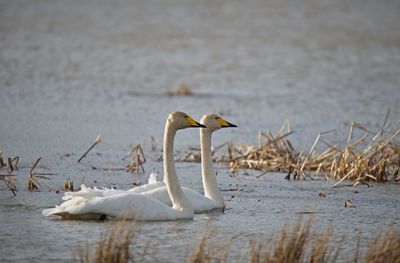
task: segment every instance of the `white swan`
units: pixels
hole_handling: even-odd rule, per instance
[[[201,153],[201,159],[202,173],[203,185],[205,196],[209,200],[207,205],[202,209],[196,206],[195,210],[196,212],[196,207],[199,212],[214,209],[220,209],[224,207],[224,200],[221,192],[218,186],[216,179],[216,173],[213,167],[212,155],[211,146],[211,141],[212,133],[217,130],[221,128],[232,127],[237,127],[237,126],[223,119],[215,114],[211,114],[207,115],[204,115],[200,122],[208,128],[203,129],[200,131]],[[195,206],[193,201],[189,198],[193,206]]]
[[[212,162],[211,139],[212,133],[221,128],[230,127],[236,127],[236,125],[230,123],[215,114],[203,115],[200,123],[208,127],[200,129],[201,161],[204,195],[188,187],[182,187],[183,192],[192,204],[195,213],[199,213],[209,211],[215,209],[221,209],[224,205],[224,199],[218,187]],[[141,186],[130,189],[128,192],[141,194],[151,196],[170,206],[173,206],[164,182],[158,182],[155,178],[155,174],[152,173],[149,178],[149,183]],[[73,196],[81,196],[87,198],[91,198],[101,196],[114,195],[114,194],[126,192],[125,190],[103,189],[93,189],[82,186],[82,190],[78,192],[67,192],[63,198],[65,200],[69,199]]]
[[[199,122],[207,127],[200,130],[201,160],[204,195],[188,187],[181,187],[185,195],[191,202],[195,213],[199,213],[217,209],[222,209],[224,206],[224,199],[220,190],[219,190],[213,166],[211,144],[212,133],[220,128],[233,127],[238,127],[215,114],[202,115],[204,116]],[[153,178],[149,177],[149,184],[133,188],[127,191],[134,191],[145,195],[149,195],[169,205],[172,205],[170,198],[169,198],[167,190],[163,182],[156,182]]]
[[[193,217],[193,208],[190,202],[185,196],[182,190],[177,177],[174,161],[173,150],[173,141],[177,130],[192,127],[206,127],[195,121],[185,113],[179,112],[169,113],[165,128],[164,139],[164,178],[167,191],[171,199],[173,206],[171,207],[148,195],[139,194],[126,191],[105,196],[101,196],[90,198],[86,198],[82,196],[71,196],[71,198],[55,208],[46,209],[42,211],[43,216],[57,215],[66,218],[100,218],[104,216],[118,217],[143,221],[166,220],[186,219]]]

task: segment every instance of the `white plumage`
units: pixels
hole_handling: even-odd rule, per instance
[[[167,193],[172,203],[171,207],[153,197],[154,193],[151,193],[158,189],[148,190],[161,182],[154,182],[141,189],[128,191],[121,191],[110,189],[89,189],[84,186],[80,192],[67,194],[64,198],[65,202],[58,206],[43,210],[42,214],[46,216],[56,215],[65,218],[76,218],[80,219],[95,218],[97,219],[106,216],[121,218],[133,219],[141,221],[168,220],[185,219],[193,217],[193,208],[190,202],[184,194],[177,178],[173,156],[173,141],[177,130],[192,127],[205,127],[194,120],[186,114],[181,112],[169,113],[165,128],[164,139],[164,177]],[[147,193],[137,193],[144,190]]]

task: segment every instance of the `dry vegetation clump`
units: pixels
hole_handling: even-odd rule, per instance
[[[302,154],[296,151],[287,137],[293,133],[290,129],[289,122],[286,122],[281,129],[275,136],[269,131],[263,132],[259,132],[258,142],[254,144],[249,144],[235,145],[230,142],[226,142],[214,148],[212,152],[214,162],[227,163],[230,165],[230,171],[234,174],[240,169],[249,169],[262,170],[263,173],[270,172],[285,172],[292,171],[296,166],[298,161]],[[190,148],[179,161],[192,162],[201,162],[201,156],[197,149]],[[217,156],[216,151],[226,148],[226,152],[221,155]],[[286,128],[287,132],[283,132]]]
[[[50,179],[47,177],[42,175],[35,172],[34,171],[41,159],[41,157],[37,159],[30,170],[28,176],[28,190],[31,191],[38,190],[41,185],[39,182],[39,179]]]
[[[270,132],[260,133],[260,141],[265,137],[265,142],[261,144],[248,146],[236,146],[243,149],[246,153],[232,159],[230,163],[231,171],[234,172],[241,168],[259,169],[266,172],[275,171],[283,171],[288,172],[288,180],[293,173],[295,179],[306,176],[306,172],[314,171],[314,175],[321,175],[340,180],[338,183],[345,179],[349,179],[359,183],[363,183],[367,181],[384,182],[391,180],[398,181],[400,178],[399,172],[400,168],[400,144],[394,140],[398,137],[400,130],[393,132],[393,130],[385,127],[380,131],[373,134],[362,126],[353,122],[351,126],[346,145],[343,147],[336,145],[332,145],[323,140],[323,134],[319,134],[316,139],[310,150],[307,154],[297,152],[289,141],[285,138],[290,132],[284,134],[280,131],[277,136],[273,137]],[[353,141],[353,132],[355,128],[361,129],[364,133],[361,137]],[[326,149],[321,152],[316,152],[316,147],[319,142],[323,142]]]
[[[9,174],[0,174],[0,181],[3,181],[6,185],[8,189],[12,192],[15,197],[16,195],[16,186],[14,182],[13,177],[15,175]]]
[[[190,263],[217,263],[228,262],[227,257],[229,249],[231,243],[230,241],[223,244],[218,243],[210,240],[210,234],[205,234],[198,243],[194,253],[190,256],[187,262]]]
[[[261,170],[264,172],[277,172],[282,171],[289,172],[296,166],[302,155],[296,151],[287,137],[294,132],[290,130],[288,123],[287,122],[275,136],[269,131],[264,132],[259,132],[258,144],[254,144],[235,146],[236,145],[230,146],[226,155],[230,158],[230,169],[233,174],[240,168]],[[288,130],[285,134],[283,131],[286,126]]]
[[[126,166],[128,172],[135,173],[133,172],[141,173],[145,173],[145,171],[143,165],[146,161],[146,158],[143,150],[140,144],[138,144],[134,146],[131,146],[127,156],[129,156],[131,157],[131,161],[129,165]]]
[[[6,185],[8,189],[12,192],[15,197],[16,195],[16,186],[13,179],[14,175],[13,172],[14,170],[18,170],[19,157],[17,156],[12,158],[10,157],[6,158],[7,161],[4,161],[4,157],[3,156],[1,148],[0,150],[0,170],[4,168],[6,169],[6,173],[2,174],[0,174],[0,181],[3,181]]]
[[[175,91],[168,90],[163,94],[166,96],[193,96],[194,94],[192,88],[186,85],[182,85],[175,90]]]
[[[315,140],[308,153],[297,151],[287,137],[293,133],[287,121],[275,136],[270,131],[260,132],[258,142],[253,144],[234,145],[226,142],[227,150],[221,157],[213,157],[215,162],[229,163],[231,174],[235,173],[240,169],[255,169],[263,172],[260,176],[268,172],[288,172],[287,180],[293,175],[294,179],[309,177],[312,172],[316,176],[324,176],[339,180],[338,184],[346,179],[353,180],[357,184],[372,181],[377,182],[400,181],[400,145],[397,141],[400,131],[386,126],[388,115],[380,132],[372,132],[357,123],[353,122],[347,137],[346,145],[342,146],[328,143],[324,138],[326,133],[319,134]],[[180,161],[201,162],[200,154],[189,150]],[[356,129],[363,134],[358,138],[353,138]],[[322,149],[317,151],[317,146]],[[217,147],[214,151],[222,147]]]
[[[262,235],[250,240],[247,260],[240,256],[233,259],[227,255],[231,254],[229,250],[233,240],[222,245],[211,243],[210,235],[205,235],[198,244],[195,252],[188,262],[204,263],[215,262],[223,262],[278,263],[282,262],[299,263],[306,263],[304,262],[318,263],[337,262],[341,249],[341,244],[344,239],[344,236],[337,242],[333,242],[333,233],[330,227],[321,232],[312,229],[312,224],[313,220],[306,220],[300,219],[292,228],[282,227],[278,236],[268,236]],[[372,241],[366,252],[364,257],[359,255],[359,248],[357,243],[353,255],[344,255],[348,258],[353,257],[355,262],[378,263],[376,262],[400,263],[400,233],[398,229],[392,228],[382,234],[377,235]]]
[[[279,236],[270,238],[260,237],[251,241],[249,256],[249,262],[254,263],[279,262],[311,262],[315,263],[330,262],[335,262],[339,253],[339,247],[335,248],[332,246],[333,242],[331,242],[332,231],[328,228],[325,232],[319,233],[311,231],[311,221],[299,220],[293,228],[287,231],[285,225],[281,230]]]
[[[137,262],[141,262],[143,257],[142,253],[136,253],[131,250],[131,246],[135,241],[135,235],[139,232],[139,227],[136,225],[128,224],[123,220],[117,223],[116,226],[107,231],[106,233],[94,247],[87,244],[85,247],[80,249],[78,253],[78,260],[83,263],[116,263]]]
[[[387,263],[393,262],[400,263],[400,233],[399,229],[392,228],[377,236],[371,243],[368,249],[366,256],[365,261],[369,263],[384,263],[389,262]]]
[[[1,148],[0,151],[0,169],[6,168],[9,173],[11,173],[15,170],[18,170],[19,158],[19,156],[13,157],[6,157],[8,158],[3,157],[3,154]]]
[[[336,145],[330,145],[322,140],[329,148],[322,153],[310,152],[309,158],[304,161],[302,166],[299,171],[301,174],[306,169],[307,163],[318,165],[316,174],[320,173],[335,179],[340,179],[339,183],[345,179],[349,179],[359,183],[365,183],[366,181],[385,182],[390,180],[399,181],[400,157],[400,144],[395,140],[399,134],[400,130],[394,131],[390,128],[383,127],[382,130],[376,133],[372,133],[360,125],[353,122],[351,126],[346,145],[341,148]],[[357,128],[365,132],[362,136],[354,141],[352,140],[354,128]],[[315,145],[319,142],[321,137],[319,135],[315,141]]]
[[[66,181],[65,179],[64,185],[62,189],[62,191],[74,191],[74,186],[73,181],[72,181],[68,179]]]
[[[284,262],[303,263],[307,262],[316,263],[337,262],[341,249],[341,245],[344,237],[335,242],[333,233],[330,227],[323,231],[317,231],[312,228],[313,220],[299,219],[293,227],[283,226],[278,235],[266,236],[265,234],[252,238],[248,247],[244,247],[239,253],[233,254],[234,238],[227,238],[221,241],[216,241],[210,234],[206,234],[202,237],[193,251],[187,258],[186,263],[217,263],[226,262],[273,263]],[[140,226],[122,220],[104,234],[95,246],[91,246],[87,244],[78,251],[78,261],[85,263],[139,262],[150,258],[156,262],[165,262],[159,257],[146,251],[150,243],[142,244],[140,250],[137,245],[139,241],[138,236]],[[360,256],[358,242],[355,246],[353,254],[343,255],[347,258],[353,257],[354,262],[378,263],[377,262],[400,263],[400,234],[399,229],[391,228],[372,239],[368,248],[364,249]]]
[[[286,226],[282,226],[279,236],[268,236],[262,235],[250,240],[250,245],[248,248],[248,255],[246,259],[241,255],[234,257],[228,257],[230,247],[232,243],[232,239],[228,242],[216,244],[211,240],[209,235],[205,235],[198,244],[194,253],[187,261],[191,263],[228,262],[247,262],[251,263],[284,262],[311,262],[316,263],[335,262],[339,254],[340,246],[332,242],[332,232],[330,227],[323,232],[316,232],[311,230],[312,221],[299,220],[294,227],[288,229]]]

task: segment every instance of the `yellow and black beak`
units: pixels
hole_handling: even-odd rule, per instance
[[[190,125],[190,127],[201,128],[208,128],[204,125],[203,125],[196,121],[192,118],[189,116],[186,117],[186,118]]]
[[[231,127],[237,127],[236,125],[229,122],[220,117],[217,117],[217,121],[220,123],[222,128]]]

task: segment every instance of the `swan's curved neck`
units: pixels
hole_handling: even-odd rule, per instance
[[[187,211],[193,213],[193,208],[190,202],[186,197],[183,192],[179,183],[176,173],[174,158],[173,145],[174,138],[176,133],[176,129],[168,120],[165,127],[164,138],[163,163],[164,169],[164,180],[166,184],[167,190],[171,199],[174,208],[183,211]]]
[[[201,154],[202,176],[205,195],[206,196],[218,203],[218,205],[222,207],[224,204],[224,200],[222,195],[218,187],[217,181],[215,175],[215,171],[213,167],[211,147],[211,138],[212,132],[207,129],[200,129]]]

